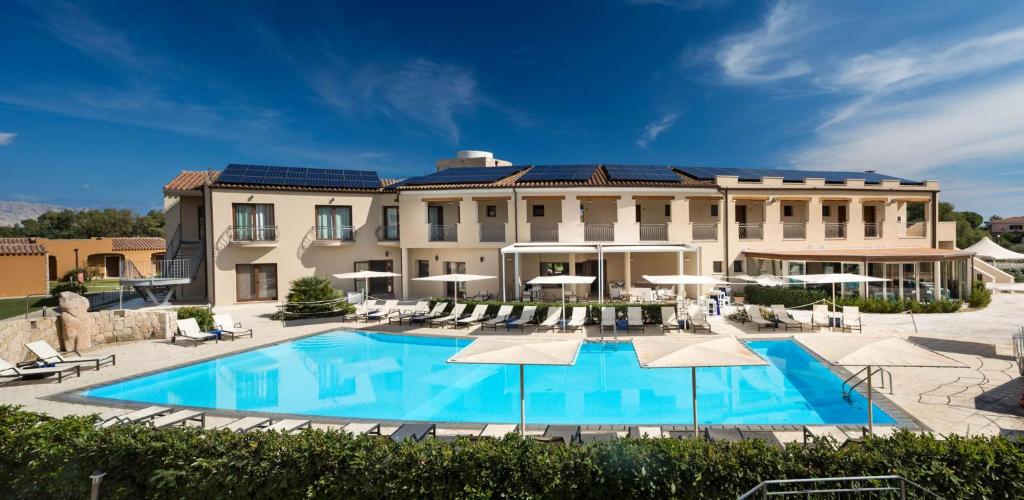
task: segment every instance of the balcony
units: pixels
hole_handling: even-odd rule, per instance
[[[694,223],[692,226],[692,239],[695,241],[717,241],[718,225],[716,224],[700,224]]]
[[[398,242],[400,237],[399,225],[394,225],[392,226],[378,226],[375,231],[378,242]]]
[[[927,235],[927,226],[925,222],[917,222],[904,228],[904,238],[925,238]]]
[[[489,223],[487,224],[480,224],[479,228],[480,230],[480,242],[506,242],[505,227],[505,223]]]
[[[801,240],[806,239],[806,223],[793,223],[789,222],[787,223],[783,223],[783,238],[790,240]]]
[[[639,228],[640,241],[668,241],[668,224],[641,224]]]
[[[845,239],[847,236],[847,227],[846,223],[825,223],[825,239]]]
[[[354,228],[351,226],[313,226],[314,244],[320,246],[334,246],[354,242]]]
[[[530,238],[532,242],[555,242],[559,241],[559,227],[557,223],[530,223]]]
[[[230,239],[230,243],[234,245],[245,246],[276,246],[278,237],[276,226],[229,226],[227,231]]]
[[[882,234],[882,228],[881,224],[875,223],[864,223],[864,238],[872,239],[876,238],[880,238]]]
[[[584,240],[601,242],[608,241],[614,241],[614,224],[584,224]]]
[[[742,223],[737,225],[739,238],[741,240],[762,240],[764,232],[763,223]]]
[[[429,225],[429,241],[434,242],[457,242],[457,225],[453,224],[448,225]]]

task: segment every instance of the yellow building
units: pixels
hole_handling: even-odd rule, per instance
[[[47,260],[46,248],[31,238],[0,238],[0,297],[18,297],[22,296],[44,294],[48,292]]]

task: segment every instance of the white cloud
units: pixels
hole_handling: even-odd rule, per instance
[[[145,69],[149,63],[143,60],[123,35],[97,22],[87,12],[75,5],[59,0],[25,3],[38,12],[45,22],[44,28],[61,41],[89,56],[106,63],[115,63],[138,69]]]
[[[9,145],[13,142],[17,135],[16,133],[0,132],[0,146],[5,146]]]
[[[816,23],[809,19],[807,13],[803,7],[792,2],[783,0],[775,4],[764,20],[763,25],[752,31],[731,36],[721,41],[714,58],[728,78],[736,82],[745,83],[759,83],[790,78],[811,73],[811,66],[807,61],[796,56],[795,44],[815,29]]]
[[[643,131],[640,136],[635,142],[640,148],[647,148],[648,145],[659,137],[664,132],[674,125],[679,116],[678,112],[671,112],[662,116],[662,118],[645,126]]]

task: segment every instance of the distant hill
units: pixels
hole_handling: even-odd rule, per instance
[[[16,201],[8,201],[0,200],[0,227],[5,226],[13,226],[26,219],[33,219],[48,211],[55,210],[62,210],[68,208],[63,206],[47,204]]]

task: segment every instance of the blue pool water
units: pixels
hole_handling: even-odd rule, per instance
[[[463,422],[517,422],[519,414],[518,366],[446,364],[447,359],[471,341],[463,339],[426,338],[357,332],[333,332],[233,355],[88,390],[86,396],[148,403],[252,411],[370,419]],[[692,421],[690,369],[640,369],[631,343],[584,343],[574,367],[526,366],[527,420],[531,423],[628,424],[684,424]],[[748,341],[749,347],[771,362],[768,366],[698,369],[698,412],[701,423],[732,424],[866,424],[866,400],[857,393],[849,403],[840,396],[840,379],[792,340]],[[895,423],[891,417],[876,407],[874,415],[876,423]]]

